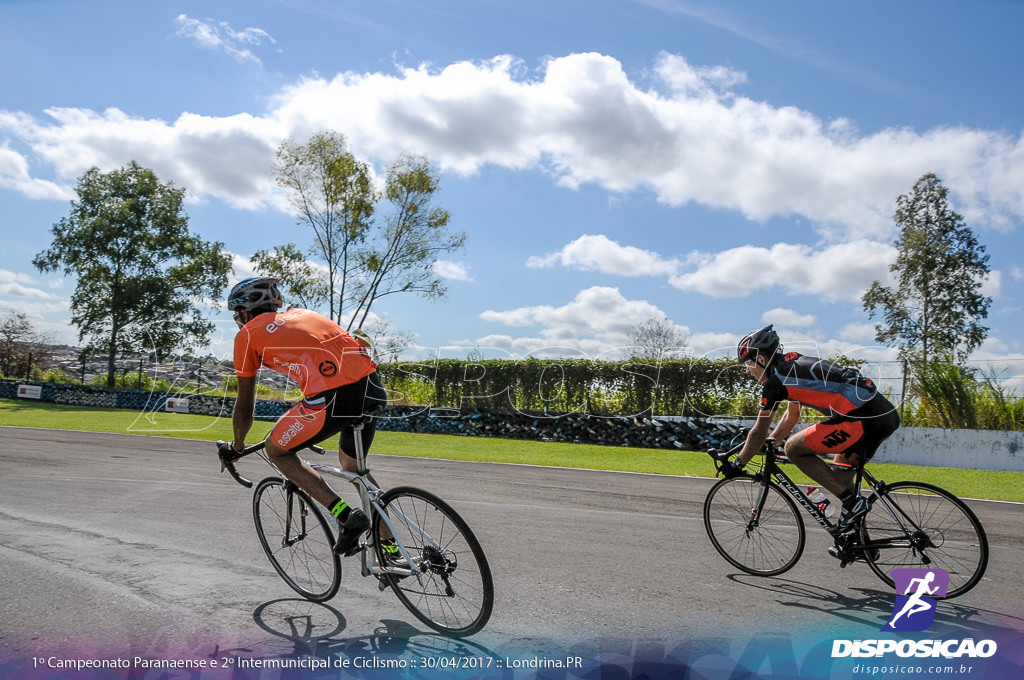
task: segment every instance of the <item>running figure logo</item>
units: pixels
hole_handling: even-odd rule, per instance
[[[890,572],[897,592],[903,595],[897,595],[892,617],[881,630],[896,631],[922,631],[928,628],[934,620],[937,605],[936,598],[944,598],[948,589],[949,577],[947,572],[941,569],[895,569]]]

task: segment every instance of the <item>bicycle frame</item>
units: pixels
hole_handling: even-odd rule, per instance
[[[883,493],[888,489],[888,485],[883,481],[878,479],[861,466],[858,478],[858,482],[862,474],[872,492],[868,500],[873,509],[876,502],[880,502],[885,510],[903,532],[905,539],[892,538],[881,541],[872,541],[861,546],[864,550],[872,548],[909,547],[913,548],[921,554],[922,560],[926,565],[931,561],[924,552],[924,548],[934,547],[929,539],[925,544],[920,540],[923,530],[903,509],[895,500],[891,501]]]
[[[397,532],[395,526],[379,501],[383,491],[365,477],[366,471],[359,473],[348,472],[333,466],[307,460],[306,462],[314,469],[322,473],[353,483],[357,485],[363,511],[370,515],[371,507],[392,534],[402,556],[411,568],[370,564],[367,558],[369,546],[364,544],[361,554],[361,572],[363,576],[389,574],[400,576],[418,575],[422,573],[419,562],[413,559]],[[429,544],[443,553],[444,551],[440,544],[397,508],[393,508],[389,511],[395,513],[408,527],[412,528]],[[357,435],[357,450],[362,447]]]
[[[779,466],[777,459],[777,452],[774,446],[769,446],[764,454],[764,465],[762,470],[754,474],[755,480],[759,480],[763,488],[758,498],[757,507],[753,509],[758,516],[763,509],[767,494],[768,478],[772,479],[778,486],[790,494],[799,505],[824,529],[831,534],[835,534],[838,525],[829,520],[824,514]],[[859,489],[860,476],[858,474],[857,483]]]
[[[792,480],[782,469],[779,464],[779,451],[775,446],[770,444],[765,447],[763,469],[753,475],[755,479],[759,478],[764,489],[759,495],[757,506],[753,509],[755,518],[763,509],[766,498],[767,479],[770,477],[780,488],[784,490],[824,529],[831,535],[837,537],[838,523],[831,522],[824,514]],[[856,546],[860,549],[909,546],[919,549],[926,546],[915,546],[911,537],[921,530],[898,504],[890,503],[882,494],[887,488],[885,482],[878,479],[863,467],[859,465],[853,486],[859,490],[864,482],[871,491],[868,501],[872,508],[876,502],[880,503],[905,534],[905,542],[895,539],[884,540]]]
[[[388,574],[402,577],[423,575],[422,560],[414,559],[399,536],[395,526],[379,501],[383,491],[368,479],[361,433],[366,421],[362,420],[352,426],[356,451],[357,472],[349,472],[336,467],[304,459],[309,466],[321,473],[342,479],[357,486],[362,510],[372,518],[371,511],[377,514],[393,536],[407,567],[375,564],[370,564],[366,556],[371,547],[364,542],[361,547],[361,572],[363,576]],[[298,487],[282,474],[264,451],[266,442],[264,441],[245,448],[240,456],[256,453],[285,480],[288,494],[288,515],[286,519],[286,526],[289,532],[294,520],[293,490]],[[408,527],[420,536],[428,544],[443,554],[445,550],[437,541],[397,508],[390,508],[392,512]],[[222,464],[239,484],[251,488],[254,484],[240,475],[231,462],[225,462],[222,458]],[[306,533],[305,516],[301,516],[301,532],[295,539],[285,538],[292,544],[304,538]],[[326,452],[323,448],[310,444],[309,449],[322,455]]]

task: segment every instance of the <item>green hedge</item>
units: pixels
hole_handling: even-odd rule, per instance
[[[380,366],[382,378],[397,402],[441,407],[507,411],[635,415],[646,414],[699,416],[748,415],[756,412],[755,385],[739,364],[729,360],[694,359],[605,361],[530,358],[519,361],[438,359],[434,361],[385,363]]]

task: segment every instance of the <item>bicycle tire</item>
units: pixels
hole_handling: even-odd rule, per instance
[[[479,542],[467,524],[451,506],[432,493],[412,487],[397,487],[384,493],[380,501],[400,540],[414,560],[421,561],[422,575],[401,577],[390,573],[381,576],[403,604],[416,618],[436,631],[454,637],[473,635],[484,627],[492,613],[494,598],[493,580],[487,559]],[[381,543],[381,530],[387,526],[375,512],[372,527],[372,537],[378,564],[386,564]],[[441,550],[423,537],[424,532],[431,537]]]
[[[795,502],[772,482],[764,488],[762,482],[751,477],[736,477],[721,480],[711,488],[704,502],[703,515],[706,532],[715,548],[729,563],[747,573],[760,576],[773,576],[789,571],[799,560],[805,547],[806,529]],[[767,499],[756,524],[752,523],[752,512],[763,488],[767,489]]]
[[[980,581],[987,567],[989,552],[988,540],[980,521],[971,509],[952,493],[928,483],[906,481],[889,485],[881,494],[894,508],[903,521],[910,520],[919,529],[909,539],[882,502],[876,500],[871,510],[864,518],[859,530],[859,536],[867,563],[877,576],[891,587],[895,583],[888,573],[895,568],[939,568],[949,573],[950,579],[946,600],[966,593]]]
[[[284,581],[294,590],[308,600],[322,602],[329,600],[337,593],[341,580],[340,557],[333,551],[334,539],[333,533],[324,515],[305,492],[289,483],[290,491],[282,477],[267,477],[257,485],[253,498],[253,514],[256,531],[264,550],[272,565]],[[298,526],[287,527],[289,502],[292,506],[291,518],[299,522]]]

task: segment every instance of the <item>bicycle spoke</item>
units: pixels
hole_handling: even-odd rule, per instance
[[[422,573],[404,577],[393,575],[387,576],[388,582],[405,606],[422,621],[441,632],[453,635],[469,635],[483,627],[489,617],[493,604],[493,583],[488,565],[478,542],[463,520],[445,503],[428,492],[406,487],[389,491],[382,499],[386,514],[392,523],[396,537],[406,549]],[[385,524],[377,517],[373,529],[379,560],[385,563],[386,559],[380,547],[380,533]]]
[[[767,487],[764,505],[756,517],[754,511],[763,488],[760,483],[746,478],[738,478],[721,482],[712,489],[705,502],[704,515],[706,530],[717,550],[733,565],[749,573],[760,575],[775,575],[790,569],[797,561],[802,553],[805,538],[803,525],[791,500],[774,486]]]
[[[932,485],[913,482],[900,482],[889,487],[865,519],[861,538],[878,551],[877,557],[868,560],[870,566],[881,579],[892,584],[888,572],[895,568],[938,568],[950,573],[950,583],[947,597],[953,597],[968,591],[980,580],[987,565],[988,555],[987,537],[976,517],[964,503],[948,492]]]
[[[315,601],[325,601],[335,594],[340,584],[340,563],[333,551],[333,536],[323,515],[302,492],[296,489],[288,491],[280,478],[269,478],[262,481],[255,492],[253,502],[254,519],[258,536],[271,563],[288,585],[302,596]]]

